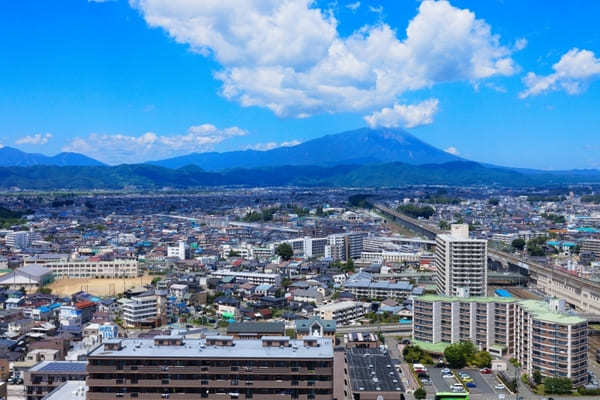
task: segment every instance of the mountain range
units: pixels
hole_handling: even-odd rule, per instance
[[[101,166],[105,164],[81,154],[69,152],[63,152],[53,156],[48,156],[36,153],[27,153],[8,146],[0,148],[0,167],[9,167],[16,166],[25,167],[41,165],[68,166]]]
[[[388,187],[421,184],[450,185],[494,185],[515,187],[581,183],[600,183],[600,170],[546,171],[500,167],[468,161],[434,147],[399,129],[362,129],[322,137],[294,146],[262,151],[251,150],[220,153],[199,153],[141,164],[109,166],[83,155],[74,153],[61,153],[53,157],[27,153],[8,147],[0,148],[0,189],[13,188],[46,190],[55,189],[118,189],[128,187],[151,189],[170,187],[180,189],[199,187],[234,186],[287,186]]]

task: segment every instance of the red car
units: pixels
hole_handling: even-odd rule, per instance
[[[480,373],[485,374],[491,374],[491,372],[492,372],[490,368],[484,368],[480,370]]]

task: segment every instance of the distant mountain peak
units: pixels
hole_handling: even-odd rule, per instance
[[[213,152],[207,153],[197,153],[151,162],[150,164],[171,168],[180,168],[187,165],[196,165],[207,171],[216,171],[234,168],[248,168],[290,165],[300,166],[304,165],[327,166],[356,164],[360,165],[393,162],[402,162],[414,165],[427,164],[432,163],[436,164],[460,160],[461,158],[436,148],[422,141],[406,131],[396,128],[383,128],[373,129],[364,127],[358,129],[324,136],[304,142],[295,146],[281,147],[266,151],[249,150],[220,153]]]
[[[60,153],[54,156],[47,156],[43,154],[35,153],[28,153],[9,146],[0,147],[0,167],[12,167],[14,166],[25,167],[41,165],[62,166],[102,166],[104,164],[94,159],[78,153],[66,152]]]

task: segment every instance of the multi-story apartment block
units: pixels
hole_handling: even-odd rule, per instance
[[[274,399],[329,400],[333,399],[333,348],[331,339],[308,337],[298,341],[284,336],[264,336],[260,339],[236,340],[229,336],[209,336],[204,339],[187,339],[181,336],[158,336],[153,339],[127,339],[106,341],[88,355],[88,400],[151,398],[188,399],[237,399],[270,400]]]
[[[532,374],[534,370],[538,370],[545,376],[562,376],[571,378],[575,385],[586,384],[587,356],[587,323],[585,319],[558,311],[549,303],[541,301],[494,297],[454,297],[428,295],[413,298],[413,340],[431,343],[453,343],[461,341],[469,341],[497,356],[510,355],[518,360],[525,373]]]
[[[154,327],[159,324],[161,317],[159,297],[155,295],[151,295],[149,296],[143,296],[133,297],[123,305],[123,322],[128,327]]]
[[[83,361],[43,361],[28,370],[24,376],[24,383],[26,390],[26,394],[27,400],[39,400],[43,398],[64,382],[69,381],[85,381],[86,377],[86,368],[87,362]]]
[[[343,302],[332,303],[321,306],[316,309],[320,318],[326,320],[334,320],[338,324],[342,325],[350,323],[352,321],[362,317],[369,311],[369,304],[360,302],[350,301],[341,301]]]
[[[593,254],[595,258],[600,258],[600,240],[596,239],[586,239],[581,242],[581,252],[589,252]]]
[[[449,296],[485,296],[487,289],[487,240],[469,239],[469,229],[467,224],[452,224],[450,234],[437,235],[436,240],[435,260],[436,274],[436,286],[438,294]]]
[[[385,281],[375,281],[368,278],[362,279],[348,279],[343,285],[344,290],[350,292],[357,298],[380,299],[390,298],[397,299],[404,299],[411,295],[413,288],[409,281],[399,281],[395,282]]]
[[[219,278],[229,277],[233,277],[237,279],[247,281],[257,285],[264,284],[268,284],[278,286],[280,286],[281,278],[279,274],[271,273],[264,273],[241,271],[218,270],[212,273],[213,276]]]

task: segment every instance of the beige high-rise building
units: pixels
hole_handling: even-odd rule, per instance
[[[435,281],[438,294],[450,296],[485,296],[487,287],[487,240],[471,239],[469,235],[469,227],[465,224],[452,224],[450,234],[441,234],[436,237],[435,263],[436,269]]]

